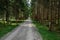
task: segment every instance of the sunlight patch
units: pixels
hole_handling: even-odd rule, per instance
[[[32,27],[32,24],[29,24],[29,27]]]

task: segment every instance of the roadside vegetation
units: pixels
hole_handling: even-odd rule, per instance
[[[40,33],[43,38],[43,40],[60,40],[60,33],[59,32],[51,31],[53,32],[49,31],[48,32],[48,27],[43,25],[36,21],[32,22],[35,24],[38,32]]]
[[[32,11],[31,12],[32,12],[32,16],[31,16],[32,19],[35,20],[34,23],[35,23],[36,27],[38,29],[39,33],[41,33],[41,34],[44,40],[60,40],[60,0],[32,0],[32,3],[31,4],[32,4]],[[36,21],[36,22],[35,22]]]
[[[27,19],[29,14],[28,13],[29,9],[28,11],[28,7],[27,0],[0,0],[0,38],[4,36],[6,34],[11,31],[15,28],[21,23],[24,21],[21,21]]]
[[[11,31],[17,27],[18,27],[19,24],[23,22],[24,21],[20,21],[16,23],[16,21],[11,21],[11,24],[4,24],[2,20],[0,23],[0,38],[4,36],[6,34]]]

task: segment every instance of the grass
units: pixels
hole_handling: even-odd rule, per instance
[[[49,29],[45,26],[37,22],[33,22],[35,25],[36,23],[36,28],[37,28],[39,33],[42,35],[43,39],[44,40],[60,40],[60,33],[55,32],[51,32],[47,30]]]
[[[19,25],[15,22],[11,24],[8,25],[7,23],[6,25],[1,22],[0,23],[0,39],[2,37],[6,34],[11,31]],[[21,22],[20,21],[20,23],[21,23]]]

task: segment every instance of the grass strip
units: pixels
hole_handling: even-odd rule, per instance
[[[6,34],[14,29],[21,23],[23,22],[17,23],[15,22],[10,24],[6,24],[6,25],[0,22],[0,38],[4,36]]]
[[[35,21],[33,23],[35,24],[37,29],[38,29],[38,32],[42,35],[43,39],[44,40],[60,40],[60,33],[48,31],[48,28],[45,26]]]

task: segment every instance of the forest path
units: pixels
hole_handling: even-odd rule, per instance
[[[0,39],[1,40],[42,40],[42,37],[41,36],[37,31],[34,24],[32,24],[32,20],[31,22],[30,18],[26,20],[25,21],[25,22],[21,24],[20,25],[20,26],[13,31],[7,34],[6,36],[2,37],[2,39]]]

